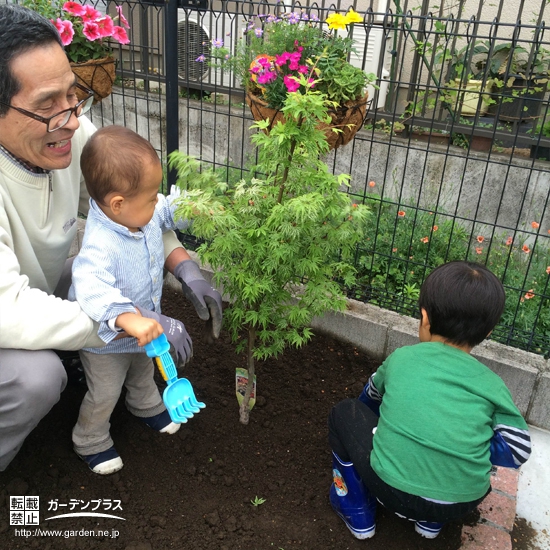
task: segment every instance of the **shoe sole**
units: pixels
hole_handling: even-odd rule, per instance
[[[375,526],[369,529],[361,530],[357,530],[350,526],[343,514],[336,509],[332,506],[334,511],[342,520],[351,533],[354,537],[360,540],[364,540],[372,538],[375,534]]]
[[[109,475],[119,471],[123,468],[123,463],[120,457],[112,459],[98,465],[94,468],[90,468],[92,472],[101,475]]]
[[[415,524],[415,532],[424,538],[429,539],[434,539],[440,534],[441,530],[441,529],[434,531],[427,530],[424,528],[422,528]]]
[[[89,467],[90,471],[99,475],[109,475],[115,473],[119,471],[123,468],[123,463],[120,457],[109,460],[97,465],[93,468],[89,465],[83,457],[77,453],[76,453],[79,458]]]
[[[181,425],[182,424],[172,422],[166,426],[161,431],[160,429],[159,433],[165,433],[170,435],[174,434],[180,429]]]

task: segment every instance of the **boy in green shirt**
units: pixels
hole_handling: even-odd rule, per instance
[[[504,308],[505,296],[502,284],[485,266],[470,262],[459,261],[441,265],[429,275],[422,286],[419,299],[420,314],[419,344],[403,347],[391,354],[370,378],[359,399],[346,399],[332,409],[329,419],[329,440],[333,453],[333,482],[329,501],[355,537],[363,540],[374,535],[377,500],[396,514],[414,521],[416,532],[427,538],[436,538],[444,523],[462,517],[477,507],[490,491],[490,474],[492,465],[518,468],[530,455],[530,439],[527,426],[502,379],[470,355],[472,348],[486,338],[497,323]]]

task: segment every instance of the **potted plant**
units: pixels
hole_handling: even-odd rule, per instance
[[[522,122],[536,119],[539,117],[544,95],[548,88],[550,59],[550,51],[542,47],[530,52],[523,47],[508,42],[495,45],[488,66],[488,73],[492,79],[495,89],[498,93],[498,106],[496,106],[499,118],[505,121],[517,121]]]
[[[102,13],[92,6],[71,1],[61,4],[59,0],[25,0],[24,5],[50,19],[59,32],[67,56],[75,73],[83,85],[94,91],[94,104],[110,95],[115,76],[115,60],[112,54],[112,41],[122,44],[129,44],[129,39],[127,33],[128,23],[122,12],[122,6],[116,6],[117,15],[114,19],[110,16]],[[114,24],[117,18],[121,24]]]
[[[351,9],[344,15],[337,13],[328,16],[325,22],[329,31],[324,30],[318,18],[302,13],[286,12],[278,16],[263,14],[251,19],[244,36],[237,45],[235,55],[231,56],[221,39],[213,39],[211,64],[233,69],[239,78],[246,92],[246,99],[255,120],[269,119],[272,126],[283,117],[282,110],[287,94],[296,91],[305,91],[301,76],[316,90],[324,94],[331,103],[329,110],[331,121],[326,127],[326,135],[332,149],[348,143],[363,124],[367,103],[366,85],[375,80],[375,75],[366,73],[361,69],[350,64],[347,60],[353,48],[353,39],[348,35],[338,37],[338,31],[350,31],[353,24],[364,20]],[[332,132],[333,127],[340,128],[340,132]],[[204,56],[200,56],[199,61],[205,61]]]
[[[197,251],[200,259],[214,269],[214,281],[230,298],[230,304],[224,311],[224,323],[239,351],[246,350],[247,376],[237,376],[237,386],[245,387],[240,405],[240,422],[247,425],[253,393],[256,361],[279,355],[288,345],[299,346],[311,339],[311,319],[328,310],[342,311],[347,306],[341,284],[350,285],[354,280],[355,269],[352,264],[356,246],[364,237],[365,222],[369,212],[365,205],[355,204],[341,188],[348,185],[349,175],[333,175],[321,157],[330,150],[324,134],[318,126],[319,121],[327,119],[329,102],[325,94],[313,90],[305,74],[299,78],[300,89],[286,94],[281,110],[285,116],[269,132],[261,131],[251,137],[258,150],[258,164],[250,172],[250,177],[234,185],[221,182],[213,171],[200,170],[197,161],[178,152],[170,155],[170,165],[178,171],[178,185],[183,192],[176,205],[175,216],[192,220],[192,231],[202,242]],[[252,126],[265,131],[270,124],[268,120],[260,120]]]
[[[487,55],[489,51],[487,44],[481,41],[474,41],[457,50],[450,53],[450,66],[450,80],[445,92],[445,98],[450,107],[461,116],[485,115],[493,101],[490,94],[493,83],[492,79],[487,77],[486,71]]]

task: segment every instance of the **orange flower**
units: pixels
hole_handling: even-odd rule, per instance
[[[524,298],[522,296],[520,299],[520,302],[524,303],[522,302],[524,302]]]
[[[475,250],[476,254],[482,254],[483,250],[481,247],[476,247]]]
[[[368,185],[372,188],[376,186],[374,185],[376,185],[374,181],[371,180]]]
[[[397,217],[405,217],[406,214],[405,211],[398,211],[397,215],[399,216]]]
[[[398,249],[396,248],[392,248],[392,252],[394,253],[398,251]],[[548,269],[550,270],[550,266]]]
[[[508,237],[505,244],[508,246],[512,245],[513,241],[513,237],[509,236],[511,237]]]
[[[546,269],[546,273],[550,275],[550,267],[549,265]]]
[[[434,232],[438,230],[438,226],[436,225],[434,225],[432,229]]]
[[[533,289],[529,289],[529,290],[525,295],[525,299],[528,299],[526,300],[533,298],[535,296],[533,292]]]
[[[480,235],[481,236],[477,236],[476,240],[480,243],[483,243],[485,239],[484,238],[484,237]]]
[[[424,237],[419,240],[425,244],[429,242],[429,238],[428,237]]]
[[[522,251],[527,254],[531,251],[530,250],[529,248],[525,243],[522,247]]]
[[[540,224],[538,222],[534,221],[531,224],[532,228],[534,229],[538,229],[540,226]]]

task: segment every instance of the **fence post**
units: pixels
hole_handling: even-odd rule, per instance
[[[167,0],[164,12],[165,16],[165,64],[166,86],[166,152],[167,158],[170,153],[179,149],[179,97],[178,74],[178,41],[177,43],[178,0]],[[167,167],[167,191],[170,192],[171,186],[175,184],[177,175],[176,171]]]

